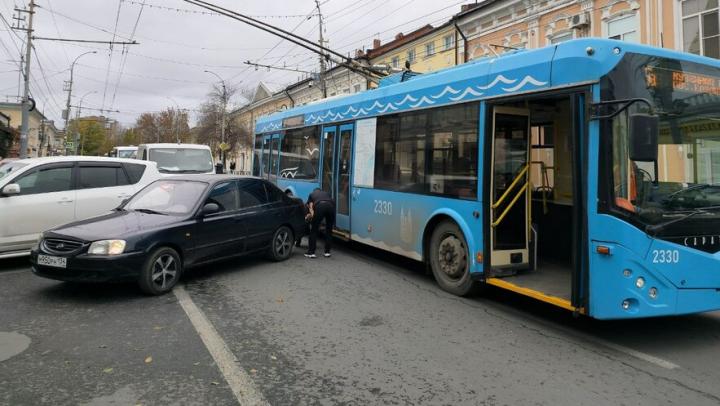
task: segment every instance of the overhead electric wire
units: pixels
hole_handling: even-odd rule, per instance
[[[63,37],[61,33],[60,32],[59,28],[52,4],[52,0],[49,0],[47,3],[51,16],[55,30],[59,38]],[[65,56],[66,62],[68,65],[72,62],[71,61],[68,55],[64,46],[61,46],[62,51]]]
[[[121,80],[126,63],[128,55],[126,47],[124,47],[123,52],[123,58],[121,64],[120,71],[116,80],[110,105],[111,109],[114,105],[116,97],[118,86]],[[144,9],[145,0],[143,0],[141,7],[131,33],[130,40],[132,41],[137,30],[138,25]]]
[[[104,109],[106,99],[107,91],[109,83],[110,69],[114,53],[114,48],[112,43],[109,48],[109,55],[105,81],[102,100],[102,106]],[[117,29],[119,21],[122,3],[122,0],[118,0],[118,6],[116,14],[114,29],[112,39],[113,43],[116,39]]]
[[[182,0],[188,3],[192,4],[221,13],[229,17],[267,32],[284,38],[305,48],[321,55],[329,61],[333,60],[331,53],[341,60],[334,62],[346,66],[347,68],[367,77],[372,80],[376,80],[385,75],[370,68],[359,65],[354,61],[335,51],[326,47],[282,29],[269,24],[254,19],[242,14],[212,4],[201,0]]]

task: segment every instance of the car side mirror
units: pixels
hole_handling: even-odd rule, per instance
[[[216,213],[220,211],[220,208],[218,204],[214,203],[206,203],[203,207],[201,211],[202,215],[210,215]]]
[[[17,195],[20,194],[21,189],[19,184],[13,183],[5,186],[2,190],[2,195],[7,196]]]
[[[659,118],[657,116],[646,114],[630,114],[629,139],[629,157],[631,161],[648,162],[656,162],[658,158]]]

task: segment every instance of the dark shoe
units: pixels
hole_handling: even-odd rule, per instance
[[[316,258],[316,254],[315,253],[307,252],[304,255],[305,257],[310,258]]]
[[[324,253],[324,257],[331,257],[331,253],[328,251]]]

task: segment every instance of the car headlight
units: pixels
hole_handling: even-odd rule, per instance
[[[123,253],[126,245],[126,241],[122,240],[102,240],[100,241],[96,241],[91,244],[89,248],[88,253],[94,255],[117,255]]]

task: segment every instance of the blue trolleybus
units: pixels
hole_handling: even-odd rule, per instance
[[[515,52],[421,75],[401,73],[384,78],[376,89],[286,110],[257,120],[253,174],[270,179],[284,190],[304,199],[316,186],[331,192],[337,203],[336,235],[426,263],[442,289],[463,296],[479,284],[494,285],[596,318],[605,319],[685,314],[720,309],[720,62],[714,59],[612,40],[580,39],[541,49]]]

